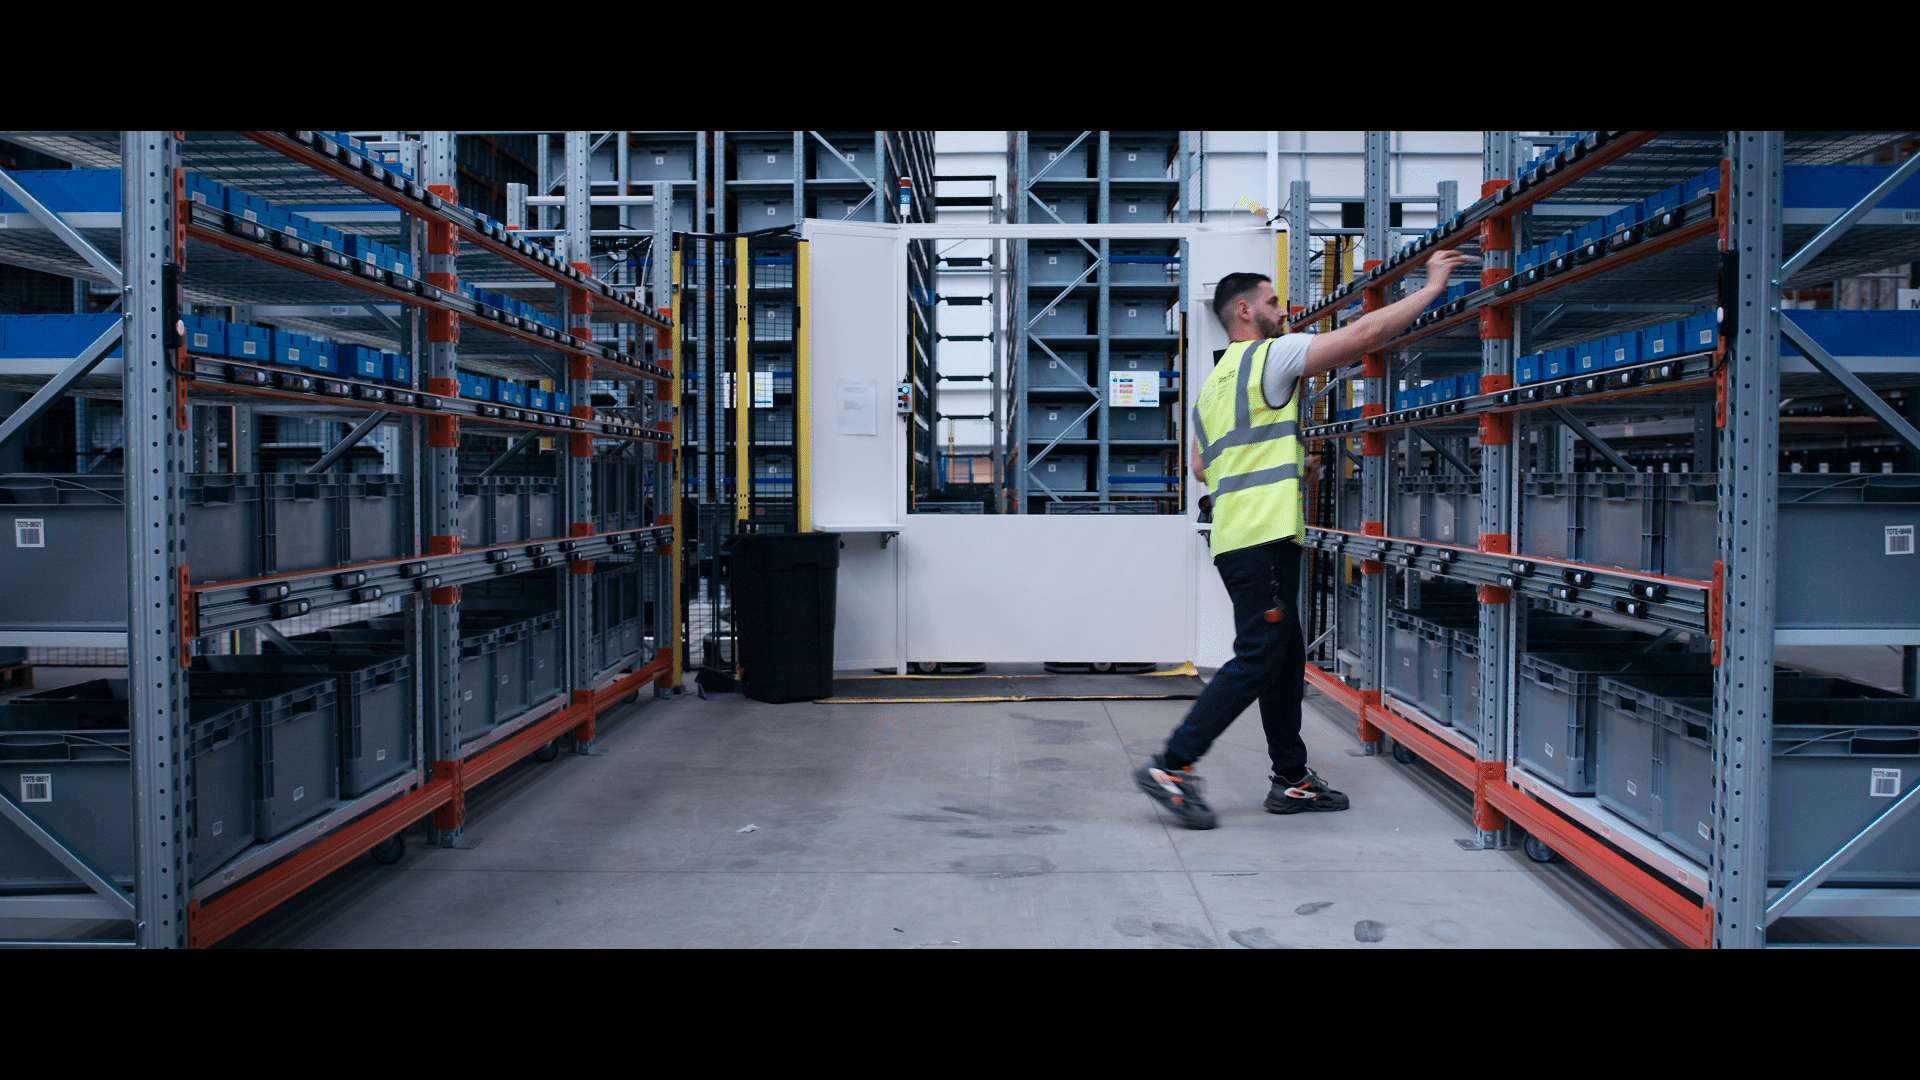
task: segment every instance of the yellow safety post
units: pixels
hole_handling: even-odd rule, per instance
[[[750,324],[749,293],[751,281],[751,265],[748,238],[736,238],[736,370],[733,394],[736,416],[736,523],[747,520],[751,477],[749,448],[750,412],[752,398],[749,353],[749,330]]]
[[[810,512],[810,450],[811,446],[810,401],[810,242],[798,241],[796,247],[796,283],[800,324],[796,328],[796,355],[795,364],[796,512],[799,532],[810,532],[812,527]]]
[[[1276,291],[1284,305],[1289,294],[1289,279],[1288,274],[1290,233],[1276,229],[1276,249],[1275,266],[1273,278]]]

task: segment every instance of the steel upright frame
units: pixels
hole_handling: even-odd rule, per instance
[[[1062,402],[1062,411],[1081,410],[1074,423],[1093,420],[1098,432],[1089,438],[1087,497],[1103,502],[1115,494],[1111,482],[1114,447],[1109,420],[1109,391],[1115,331],[1110,318],[1113,302],[1112,239],[1076,240],[1088,253],[1091,265],[1069,286],[1028,282],[1028,240],[1016,240],[1007,248],[1008,276],[1014,282],[1006,399],[1011,405],[1011,448],[1005,456],[1018,459],[1017,467],[1001,462],[1017,513],[1026,513],[1033,496],[1062,500],[1031,469],[1049,458],[1067,436],[1034,439],[1029,430],[1031,394],[1028,371],[1033,346],[1058,361],[1058,355],[1033,333],[1036,323],[1097,274],[1090,300],[1095,306],[1087,385],[1092,402]],[[1114,187],[1146,179],[1117,177],[1113,173],[1113,131],[1080,131],[1054,161],[1036,167],[1031,150],[1032,131],[1015,131],[1009,147],[1011,224],[1068,224],[1046,204],[1035,185],[1047,180],[1076,180],[1089,196],[1088,219],[1095,223],[1114,223]],[[1173,205],[1166,210],[1178,222],[1188,222],[1190,215],[1190,131],[1174,132]],[[1084,144],[1088,144],[1094,175],[1063,178],[1053,172],[1059,161],[1067,159]],[[1180,279],[1172,302],[1185,317],[1190,292],[1183,241]],[[1184,422],[1170,441],[1176,462],[1183,459]],[[1180,414],[1186,397],[1184,386],[1179,400],[1163,407]],[[1050,299],[1034,308],[1039,296],[1058,293]],[[1180,467],[1172,467],[1178,481]]]
[[[1309,544],[1384,570],[1389,563],[1475,583],[1479,600],[1480,709],[1475,747],[1441,734],[1381,692],[1376,624],[1384,589],[1365,597],[1358,689],[1310,666],[1309,679],[1356,711],[1363,740],[1377,746],[1386,735],[1473,792],[1477,840],[1484,849],[1510,845],[1509,822],[1526,828],[1530,842],[1570,860],[1670,934],[1692,948],[1765,946],[1768,925],[1790,912],[1836,915],[1920,915],[1920,893],[1910,889],[1821,889],[1832,874],[1920,802],[1909,790],[1817,867],[1786,887],[1768,888],[1774,658],[1781,336],[1785,334],[1900,439],[1920,445],[1920,435],[1780,312],[1784,266],[1803,266],[1920,166],[1909,162],[1792,256],[1782,248],[1786,132],[1727,132],[1723,185],[1710,218],[1688,217],[1683,229],[1630,251],[1640,256],[1719,233],[1723,320],[1720,351],[1674,371],[1677,388],[1717,387],[1722,407],[1694,416],[1694,434],[1716,447],[1721,512],[1717,569],[1711,584],[1669,578],[1648,604],[1627,587],[1645,575],[1557,562],[1547,583],[1534,576],[1537,556],[1515,559],[1519,470],[1514,418],[1533,400],[1514,391],[1514,364],[1524,331],[1504,300],[1467,307],[1482,339],[1481,393],[1460,409],[1423,409],[1326,425],[1306,437],[1338,442],[1359,433],[1372,462],[1396,428],[1446,414],[1478,419],[1483,491],[1477,550],[1384,537],[1375,496],[1385,494],[1368,471],[1361,530],[1310,529]],[[1588,598],[1659,626],[1710,634],[1715,657],[1713,701],[1714,835],[1705,872],[1516,769],[1517,657],[1523,598],[1571,598],[1563,577]],[[1484,262],[1480,285],[1484,291],[1512,275],[1521,212],[1565,184],[1608,167],[1664,133],[1606,132],[1536,168],[1522,168],[1517,132],[1487,132],[1483,197],[1436,240],[1369,272],[1359,286],[1368,310],[1388,300],[1382,288],[1419,266],[1427,252],[1478,238]],[[1297,279],[1288,296],[1300,329],[1351,299],[1311,300]],[[1571,424],[1552,456],[1564,468],[1579,419],[1557,407],[1552,414]],[[1296,183],[1290,217],[1295,232],[1304,230],[1308,191]],[[1369,155],[1369,220],[1383,190]],[[1855,642],[1866,632],[1846,630],[1832,639]],[[1370,386],[1367,413],[1381,412]],[[1597,455],[1612,455],[1595,437]]]
[[[655,309],[534,253],[460,211],[454,196],[454,132],[423,133],[416,184],[390,183],[376,161],[321,133],[245,132],[219,153],[256,154],[265,173],[343,183],[399,209],[420,270],[418,296],[400,322],[373,312],[417,359],[415,386],[351,394],[375,404],[372,417],[339,402],[330,407],[360,424],[322,456],[321,469],[385,419],[398,424],[398,458],[419,477],[405,506],[413,537],[398,560],[355,563],[351,574],[286,573],[240,582],[192,584],[185,533],[187,473],[215,469],[219,449],[204,406],[235,401],[229,468],[251,472],[252,403],[294,402],[309,409],[348,395],[350,386],[303,388],[189,353],[179,327],[187,239],[324,281],[395,297],[400,292],[344,259],[303,261],[270,235],[248,235],[231,215],[188,201],[181,132],[121,132],[117,141],[122,183],[119,229],[124,267],[124,407],[129,598],[127,642],[135,845],[134,890],[121,890],[51,838],[41,842],[95,893],[0,897],[0,917],[129,921],[132,940],[30,943],[205,947],[430,815],[437,844],[463,846],[465,791],[560,737],[591,753],[595,716],[640,689],[671,687],[678,641],[669,603],[657,605],[655,650],[603,672],[579,669],[591,628],[591,589],[579,591],[565,695],[475,739],[463,727],[459,647],[461,586],[527,570],[590,569],[596,556],[643,557],[673,553],[670,513],[608,534],[593,524],[590,459],[596,440],[626,448],[647,443],[647,486],[656,502],[673,487],[674,411],[650,386],[631,395],[645,426],[594,412],[584,391],[595,365],[654,384],[672,382],[673,350],[666,340],[618,334],[616,348],[601,348],[587,327],[592,309],[604,303],[611,317],[671,330],[670,278],[655,283]],[[189,879],[191,764],[186,759],[187,672],[200,639],[240,632],[282,640],[268,623],[286,616],[262,591],[315,609],[363,602],[364,595],[411,593],[408,649],[416,657],[419,766],[284,836],[254,846],[196,884]],[[462,233],[477,247],[558,284],[572,337],[547,335],[564,354],[578,404],[570,418],[505,417],[520,446],[558,426],[555,443],[578,452],[567,479],[571,538],[503,549],[461,550],[457,457],[461,417],[487,431],[503,414],[461,400],[456,374],[460,323],[495,322],[487,312],[454,298]],[[568,168],[568,248],[586,253],[590,222],[583,152]],[[76,252],[73,274],[97,277],[122,275]],[[655,236],[658,251],[670,250],[671,190]],[[0,811],[32,836],[46,833],[7,801]],[[655,559],[655,597],[669,597],[674,577]],[[567,133],[570,151],[585,148],[587,133]]]

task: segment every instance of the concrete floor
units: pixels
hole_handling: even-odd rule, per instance
[[[227,941],[237,947],[1325,948],[1660,947],[1668,942],[1562,866],[1536,866],[1517,852],[1462,850],[1470,829],[1464,798],[1425,768],[1360,756],[1351,720],[1336,707],[1309,711],[1305,735],[1317,769],[1355,802],[1348,813],[1278,817],[1264,813],[1265,753],[1257,715],[1242,716],[1201,766],[1221,828],[1185,831],[1133,785],[1128,772],[1158,747],[1188,706],[1181,701],[888,705],[767,705],[728,695],[650,702],[602,723],[599,754],[520,764],[469,798],[469,850],[430,849],[417,828],[400,863],[386,868],[363,859]]]

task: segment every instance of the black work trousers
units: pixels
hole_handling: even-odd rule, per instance
[[[1301,735],[1305,656],[1304,641],[1297,606],[1303,549],[1289,539],[1219,555],[1214,561],[1232,601],[1236,630],[1235,653],[1206,687],[1166,745],[1167,765],[1177,768],[1198,761],[1226,728],[1251,704],[1258,700],[1274,775],[1297,781],[1308,757]],[[1269,621],[1266,613],[1277,608],[1282,613],[1278,621]]]

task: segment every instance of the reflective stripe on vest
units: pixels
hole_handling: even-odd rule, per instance
[[[1273,339],[1258,342],[1233,342],[1211,375],[1193,408],[1193,427],[1213,500],[1211,546],[1214,555],[1304,534],[1303,498],[1304,448],[1298,437],[1299,388],[1283,408],[1268,407],[1261,384]]]

